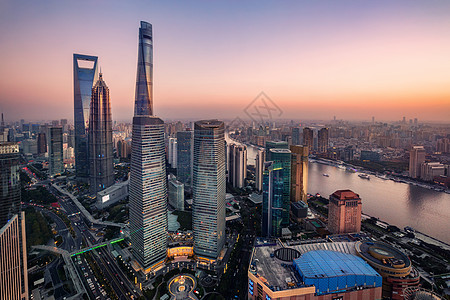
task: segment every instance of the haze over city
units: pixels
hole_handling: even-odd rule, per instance
[[[140,20],[151,20],[154,30],[154,85],[155,113],[162,118],[232,118],[242,115],[242,110],[263,90],[283,111],[282,118],[331,120],[335,115],[340,119],[370,120],[373,115],[378,120],[394,120],[418,118],[423,121],[444,122],[449,120],[450,102],[450,17],[450,2],[378,1],[371,4],[345,1],[312,3],[307,1],[285,1],[209,2],[205,1],[160,3],[156,2],[81,1],[66,3],[58,1],[34,2],[1,1],[0,11],[0,110],[5,113],[6,121],[21,119],[36,120],[58,118],[73,119],[73,80],[72,53],[96,55],[110,89],[113,120],[132,121],[137,52],[136,29]]]

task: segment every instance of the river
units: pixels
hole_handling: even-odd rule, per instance
[[[327,198],[335,191],[341,189],[350,189],[361,196],[362,202],[362,209],[364,213],[401,228],[410,226],[419,231],[450,244],[450,194],[439,192],[410,184],[381,179],[371,175],[369,180],[360,178],[357,173],[352,173],[340,168],[315,162],[309,163],[308,186],[308,193],[314,194],[318,193]],[[255,148],[247,145],[248,164],[253,165],[256,154]],[[227,143],[234,142],[226,136]],[[323,176],[325,172],[329,177]]]

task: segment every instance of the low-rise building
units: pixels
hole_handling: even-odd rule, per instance
[[[96,207],[99,209],[103,209],[128,197],[128,189],[129,181],[124,181],[126,182],[120,182],[113,185],[97,193],[97,200]]]

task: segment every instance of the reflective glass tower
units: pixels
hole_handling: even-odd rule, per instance
[[[142,21],[141,20],[139,31],[139,38],[138,59],[136,83],[135,100],[135,115],[153,115],[153,91],[152,87],[153,81],[153,52],[152,29],[152,24]]]
[[[264,163],[263,188],[262,222],[261,232],[263,237],[280,237],[282,232],[282,226],[284,207],[283,195],[284,179],[284,171],[281,163],[270,161]]]
[[[89,140],[90,184],[91,191],[96,193],[114,184],[113,153],[112,128],[111,106],[110,103],[109,90],[102,78],[102,74],[100,72],[99,79],[93,88],[90,107],[89,132]]]
[[[226,185],[224,127],[224,122],[216,120],[203,120],[195,123],[194,134],[193,181],[193,207],[192,220],[194,236],[194,253],[199,256],[215,259],[218,257],[225,241],[225,201]]]
[[[282,174],[283,182],[283,211],[282,213],[283,217],[282,222],[282,226],[285,227],[289,226],[290,199],[291,179],[291,151],[287,149],[278,148],[274,148],[269,150],[269,154],[267,160],[268,161],[273,161],[276,163],[280,163],[283,170]]]
[[[193,153],[193,131],[180,131],[176,133],[177,137],[177,180],[189,186],[192,186],[192,168],[193,168],[192,164],[193,158],[192,159]]]
[[[98,75],[97,62],[98,58],[96,56],[92,56],[77,54],[73,54],[74,80],[74,110],[75,144],[76,177],[79,179],[83,179],[87,180],[89,176],[88,133],[91,95],[93,86],[97,79]]]
[[[20,162],[19,144],[10,142],[1,142],[0,145],[0,299],[18,299],[16,300],[28,299],[28,282],[26,244],[25,227],[25,214],[21,210]]]
[[[165,153],[164,132],[164,123],[160,118],[150,115],[153,113],[151,105],[151,75],[142,70],[152,65],[151,47],[146,47],[152,44],[151,24],[142,21],[139,33],[139,44],[137,85],[135,99],[135,114],[133,120],[131,155],[131,163],[129,193],[130,215],[130,232],[134,257],[145,271],[150,271],[164,262],[167,255],[168,220],[167,215],[167,187]],[[148,74],[149,81],[141,76]],[[142,52],[150,53],[150,56],[145,56]],[[141,88],[148,91],[143,93]]]

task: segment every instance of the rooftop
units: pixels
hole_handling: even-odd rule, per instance
[[[304,254],[299,258],[295,259],[294,262],[301,270],[303,276],[307,278],[328,277],[334,277],[352,275],[381,276],[361,258],[350,254],[326,250],[318,250],[314,251],[311,251]]]
[[[358,242],[356,246],[356,250],[359,254],[361,256],[368,261],[385,267],[396,268],[399,266],[404,264],[403,268],[407,268],[411,266],[411,262],[407,255],[392,246],[385,243],[376,241],[372,242],[366,241]]]
[[[357,199],[359,199],[359,195],[350,190],[338,190],[332,194],[332,196],[340,200]]]
[[[279,245],[269,245],[265,246],[255,247],[253,255],[250,264],[255,266],[255,270],[259,277],[266,278],[268,286],[278,287],[283,290],[289,288],[286,278],[293,282],[300,284],[299,279],[293,276],[292,261],[290,262],[283,261],[279,259],[274,255],[276,250],[284,248]],[[326,242],[322,243],[314,243],[290,246],[288,247],[295,250],[302,255],[310,251],[319,250],[329,250],[356,255],[355,246],[355,242],[343,242],[329,243]]]

